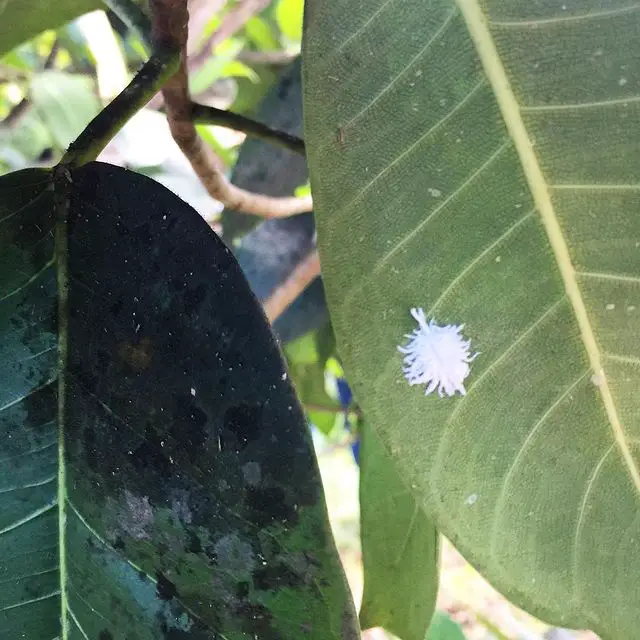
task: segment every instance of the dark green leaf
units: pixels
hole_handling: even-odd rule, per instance
[[[32,38],[47,29],[56,28],[81,15],[102,7],[102,2],[98,0],[4,0],[0,6],[0,55],[12,49],[23,42]]]
[[[358,402],[419,502],[438,527],[500,591],[533,614],[559,626],[590,627],[608,639],[636,638],[640,624],[640,516],[640,221],[639,210],[640,86],[640,6],[626,0],[567,2],[552,0],[410,0],[403,2],[330,0],[306,3],[304,61],[306,138],[324,279],[341,356]],[[460,324],[478,355],[465,382],[467,395],[441,398],[406,383],[397,347],[416,326],[408,311],[419,306],[440,325]]]
[[[28,170],[0,178],[0,498],[0,636],[32,640],[156,638],[213,639],[358,638],[357,626],[343,573],[330,535],[320,480],[306,424],[267,323],[232,256],[196,212],[151,179],[114,167],[93,162],[56,181],[55,196],[49,172]],[[68,188],[68,224],[63,223],[66,198]]]
[[[435,528],[413,496],[403,484],[393,463],[365,420],[361,425],[360,472],[361,535],[364,575],[364,588],[360,619],[362,628],[383,627],[403,640],[424,640],[435,608],[439,576],[439,537]],[[429,640],[447,637],[429,635]]]

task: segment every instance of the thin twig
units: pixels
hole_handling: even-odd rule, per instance
[[[143,45],[150,50],[151,48],[151,41],[150,37],[151,31],[151,24],[149,18],[139,4],[132,0],[103,0],[106,5],[130,30],[134,32]]]
[[[268,319],[273,323],[289,306],[320,274],[320,262],[317,249],[315,249],[297,265],[287,279],[273,291],[271,295],[263,302],[263,306]]]
[[[43,64],[43,69],[48,70],[52,69],[55,63],[58,53],[60,49],[60,43],[58,38],[56,38],[53,43],[50,50],[48,55]]]
[[[157,92],[174,73],[177,62],[177,52],[168,48],[159,47],[122,92],[90,122],[81,134],[69,147],[60,164],[71,166],[79,166],[96,159],[116,133],[148,102],[149,98]]]
[[[237,55],[237,60],[249,64],[259,64],[275,66],[284,66],[290,64],[298,57],[299,53],[288,51],[261,51],[243,50]]]
[[[275,198],[259,194],[250,193],[231,184],[222,172],[214,152],[198,135],[191,114],[192,103],[189,92],[186,53],[188,22],[187,0],[151,0],[152,16],[152,34],[155,47],[167,47],[180,50],[180,62],[177,72],[163,87],[163,95],[172,136],[187,158],[209,194],[228,208],[240,212],[261,216],[266,218],[285,217],[312,210],[312,198]]]
[[[192,102],[191,115],[192,119],[195,123],[216,125],[242,132],[248,135],[282,147],[301,155],[305,155],[305,148],[304,141],[300,138],[285,132],[273,129],[266,125],[241,115],[228,111]]]
[[[24,97],[14,106],[13,106],[5,118],[0,123],[5,127],[10,128],[18,126],[29,110],[30,104],[29,98]]]

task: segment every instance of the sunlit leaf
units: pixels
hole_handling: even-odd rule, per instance
[[[302,37],[303,11],[304,0],[278,0],[275,13],[278,25],[281,31],[286,38],[293,42],[300,42]]]
[[[360,618],[362,628],[383,627],[403,640],[424,640],[434,611],[438,589],[439,567],[439,535],[410,491],[404,485],[391,459],[378,441],[375,434],[365,421],[361,428],[360,467],[360,491],[361,531],[364,577],[364,590]],[[447,636],[429,635],[427,640],[445,640]]]
[[[533,614],[562,627],[590,627],[608,639],[628,640],[640,629],[640,551],[636,542],[640,537],[640,230],[639,201],[640,59],[637,55],[640,7],[625,0],[569,2],[516,0],[411,0],[404,2],[330,0],[306,3],[304,59],[306,140],[325,285],[341,357],[358,402],[413,494],[437,526],[500,591]],[[440,324],[464,325],[464,335],[478,355],[465,382],[466,396],[442,397],[406,384],[397,347],[416,326],[408,311],[419,306]]]

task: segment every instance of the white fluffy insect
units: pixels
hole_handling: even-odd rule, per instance
[[[439,396],[453,396],[457,392],[464,396],[466,392],[463,382],[470,372],[470,364],[478,354],[470,352],[470,342],[464,339],[461,332],[465,325],[437,325],[434,320],[427,321],[423,308],[411,308],[411,315],[419,325],[412,333],[405,336],[410,341],[404,346],[399,346],[398,351],[405,354],[403,372],[410,385],[427,384],[425,395],[430,394],[437,389]]]

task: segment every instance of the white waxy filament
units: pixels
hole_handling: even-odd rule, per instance
[[[419,326],[411,333],[404,336],[410,340],[406,345],[398,347],[398,351],[405,354],[403,372],[410,385],[426,385],[426,396],[437,389],[439,396],[453,396],[457,392],[465,396],[466,391],[463,383],[470,371],[470,364],[478,354],[471,354],[469,341],[465,340],[461,334],[464,325],[437,325],[434,320],[427,321],[423,308],[411,308],[411,314]]]

